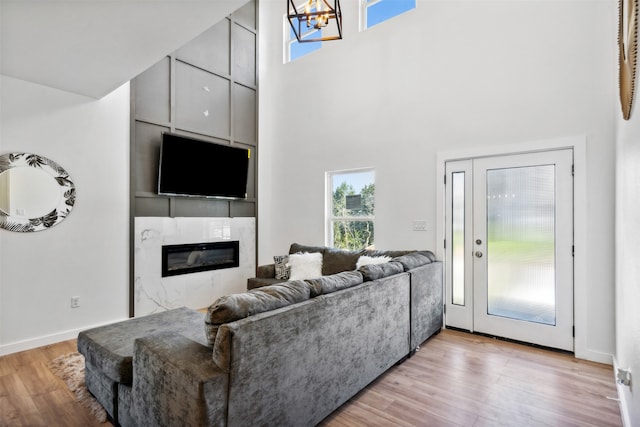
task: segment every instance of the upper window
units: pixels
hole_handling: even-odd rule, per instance
[[[294,33],[286,17],[285,18],[288,36],[285,42],[285,56],[284,61],[285,63],[293,61],[300,57],[317,50],[322,47],[322,42],[320,41],[315,42],[299,43],[296,38]],[[316,37],[318,32],[322,30],[314,30],[309,32],[305,33],[304,37]]]
[[[378,24],[412,9],[416,8],[416,0],[361,0],[361,31]]]
[[[287,63],[295,60],[300,57],[317,50],[322,47],[322,41],[299,43],[289,21],[286,15],[284,17],[285,32],[284,63]],[[322,30],[310,27],[300,36],[304,39],[318,38],[322,36]],[[296,7],[300,11],[305,8],[306,3]],[[297,26],[298,22],[295,18],[293,24]],[[306,26],[302,25],[303,29]]]
[[[373,169],[362,169],[349,171],[327,172],[327,246],[346,249],[371,249],[375,248],[374,237],[375,203],[375,174]]]

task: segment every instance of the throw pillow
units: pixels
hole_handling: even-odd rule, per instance
[[[356,269],[361,269],[359,268],[365,265],[372,265],[381,264],[389,262],[392,258],[388,256],[371,256],[363,255],[359,257],[359,258],[356,264]]]
[[[289,255],[281,255],[277,256],[274,256],[275,272],[275,278],[277,279],[288,280],[290,275],[290,268],[288,264]]]
[[[289,254],[290,280],[301,280],[318,278],[322,276],[322,265],[323,257],[321,253],[296,253],[296,254]]]
[[[346,271],[353,271],[356,267],[356,263],[360,256],[364,254],[364,250],[350,250],[331,248],[327,248],[323,253],[323,259],[322,274],[326,276]]]

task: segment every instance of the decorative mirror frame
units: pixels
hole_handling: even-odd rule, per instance
[[[620,101],[624,120],[630,119],[635,89],[637,49],[638,0],[619,0],[619,22],[618,35],[619,57],[619,83]]]
[[[57,224],[67,217],[71,211],[75,203],[76,193],[75,187],[68,174],[62,167],[50,159],[34,154],[17,152],[0,155],[0,173],[10,169],[21,167],[30,167],[37,168],[52,176],[59,186],[61,195],[58,206],[54,207],[52,211],[42,217],[32,218],[25,218],[9,214],[0,210],[0,227],[10,231],[19,232],[33,232],[47,229]]]

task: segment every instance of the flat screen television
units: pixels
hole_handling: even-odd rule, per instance
[[[163,133],[162,137],[159,164],[158,195],[196,197],[242,199],[246,198],[250,150],[245,148],[235,147],[205,141],[171,133]]]

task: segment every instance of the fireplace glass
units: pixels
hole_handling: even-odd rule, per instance
[[[222,242],[213,242],[192,244],[170,245],[162,247],[162,277],[227,268],[239,267],[239,241],[224,241]]]

